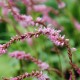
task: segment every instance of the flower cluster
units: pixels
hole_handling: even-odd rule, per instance
[[[15,5],[15,8],[16,10],[13,9],[14,8],[14,6],[12,6],[12,4],[11,4],[12,2],[9,1],[9,7],[10,7],[11,11],[15,19],[16,20],[18,21],[21,26],[26,27],[26,26],[30,26],[31,25],[34,26],[34,22],[33,22],[33,19],[32,16],[30,14],[34,10],[35,12],[40,12],[44,16],[42,17],[44,19],[45,23],[47,22],[47,23],[53,24],[56,28],[63,29],[63,27],[58,24],[58,22],[56,20],[54,20],[48,15],[49,14],[49,12],[52,12],[53,14],[58,15],[59,12],[51,7],[48,7],[46,5],[40,4],[39,3],[35,3],[35,0],[23,0],[22,2],[26,5],[27,8],[28,15],[21,15],[19,14],[19,11]],[[44,2],[43,0],[42,2]],[[14,3],[14,2],[13,3]]]
[[[21,80],[31,77],[35,77],[39,80],[50,80],[48,76],[43,74],[43,72],[41,71],[32,71],[32,73],[27,73],[27,72],[24,74],[13,78],[7,79],[4,78],[4,80]]]
[[[21,80],[31,77],[35,77],[39,80],[50,80],[48,76],[46,75],[48,74],[43,74],[43,72],[41,71],[32,71],[32,73],[28,73],[26,72],[25,74],[12,78],[4,78],[4,80]]]
[[[60,0],[57,0],[59,10],[60,9],[61,9],[65,7],[67,5],[65,3]]]
[[[18,59],[24,59],[25,52],[23,51],[16,51],[14,52],[13,52],[9,55],[12,57],[14,57]]]
[[[1,55],[7,52],[7,51],[2,44],[1,46],[0,44],[0,55]]]
[[[24,16],[22,13],[22,16],[19,12],[19,10],[16,6],[15,1],[11,0],[9,0],[6,6],[6,3],[0,2],[1,7],[5,8],[1,10],[5,10],[3,11],[5,16],[6,15],[10,12],[12,13],[16,21],[18,21],[18,22],[21,26],[26,27],[31,25],[34,26],[34,24],[35,24],[31,15],[30,16],[30,11],[31,13],[34,9],[35,12],[39,12],[43,15],[42,19],[43,18],[45,22],[55,25],[53,26],[60,29],[63,29],[63,27],[59,25],[57,21],[52,19],[48,14],[50,13],[48,12],[51,12],[56,15],[58,15],[59,12],[53,8],[51,7],[45,6],[47,5],[39,4],[40,2],[44,2],[47,0],[38,1],[40,0],[34,1],[36,0],[23,0],[22,2],[26,5],[27,9],[28,15],[24,14]]]
[[[34,26],[33,18],[31,16],[21,15],[16,16],[18,15],[15,16],[17,21],[18,21],[21,26],[26,27],[31,25]]]
[[[39,31],[48,36],[50,39],[55,45],[60,46],[58,45],[63,46],[64,44],[64,36],[65,38],[64,34],[62,37],[60,34],[61,31],[59,30],[55,30],[49,27],[45,28],[39,28]]]
[[[43,34],[43,35],[47,35],[49,39],[50,39],[55,45],[57,45],[57,46],[63,46],[65,42],[65,38],[64,37],[65,37],[64,35],[62,36],[60,34],[61,31],[60,30],[56,30],[49,27],[46,28],[43,28],[41,27],[35,33],[31,33],[29,32],[29,33],[26,33],[24,35],[16,36],[15,37],[11,38],[11,40],[5,44],[3,45],[3,47],[1,46],[1,50],[4,50],[4,48],[3,47],[8,48],[12,43],[14,43],[15,41],[22,40],[27,38],[30,38],[34,36],[36,37],[39,37],[39,35]],[[0,51],[0,53],[2,53],[2,51]],[[49,26],[49,25],[48,25]],[[3,49],[2,49],[3,48]],[[5,52],[5,51],[4,52]]]
[[[16,52],[12,52],[10,55],[10,56],[15,58],[20,59],[30,60],[35,63],[43,70],[50,68],[49,67],[49,65],[48,64],[37,59],[33,57],[29,54],[25,54],[25,52],[23,51],[14,51]]]
[[[59,11],[49,6],[44,5],[46,4],[41,4],[43,3],[47,1],[48,0],[22,0],[21,3],[22,4],[26,6],[26,11],[27,9],[26,13],[28,14],[21,14],[19,9],[16,3],[16,1],[20,1],[18,0],[7,0],[6,2],[4,1],[0,1],[0,7],[2,8],[2,12],[3,16],[0,17],[0,21],[2,20],[7,22],[8,20],[10,21],[9,17],[8,16],[9,11],[14,18],[22,27],[27,28],[29,26],[36,26],[37,30],[36,28],[35,32],[28,32],[22,35],[21,32],[19,35],[12,38],[11,39],[10,41],[2,45],[0,43],[0,55],[5,54],[7,52],[7,48],[13,43],[27,38],[28,39],[32,38],[32,37],[36,38],[40,36],[40,35],[44,35],[48,37],[55,45],[56,46],[61,46],[61,47],[63,46],[67,48],[69,60],[70,60],[70,64],[72,68],[76,70],[76,71],[80,76],[80,68],[75,64],[73,64],[72,57],[72,52],[77,50],[75,49],[77,48],[71,48],[69,43],[69,39],[65,39],[65,35],[62,36],[60,33],[61,33],[61,30],[63,30],[63,27],[59,25],[57,21],[51,18],[49,15],[50,11],[53,14],[58,15],[59,13]],[[43,74],[43,72],[42,71],[47,70],[49,71],[50,67],[46,62],[42,62],[42,61],[33,57],[28,53],[26,53],[23,51],[15,51],[13,52],[9,55],[9,56],[13,58],[15,58],[21,60],[28,60],[34,62],[39,67],[41,71],[35,71],[31,72],[33,73],[26,73],[22,75],[8,79],[3,79],[6,80],[22,80],[29,77],[35,77],[39,80],[50,80],[47,75]],[[61,9],[65,7],[67,5],[61,0],[56,0],[58,4],[58,8]],[[38,17],[34,20],[34,19],[31,14],[32,12],[36,12],[41,14],[42,16],[42,18]],[[80,30],[80,24],[76,21],[78,20],[73,19],[72,21],[77,29]],[[73,75],[71,74],[73,73],[70,73],[70,77],[69,80],[72,80]],[[63,74],[57,71],[59,70],[55,69],[54,70],[54,71],[60,74],[61,75]],[[57,30],[56,30],[53,28],[52,28],[53,26],[57,28],[59,29]],[[3,18],[6,17],[6,20]],[[51,26],[48,24],[52,24]],[[16,30],[16,27],[15,28]]]

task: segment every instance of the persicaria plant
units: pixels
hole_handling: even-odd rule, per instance
[[[7,76],[2,77],[3,80],[27,80],[28,78],[32,78],[32,80],[37,80],[35,79],[42,80],[55,80],[54,76],[57,76],[56,80],[78,80],[77,79],[76,74],[80,75],[80,70],[79,66],[75,63],[74,62],[73,58],[72,58],[74,54],[73,54],[76,50],[77,49],[71,46],[73,45],[70,45],[70,39],[68,39],[64,32],[64,26],[61,26],[55,18],[54,20],[51,16],[52,15],[59,16],[60,14],[60,10],[63,10],[67,6],[65,2],[61,0],[56,0],[57,5],[58,9],[52,7],[47,5],[48,0],[1,0],[0,3],[0,24],[3,23],[11,25],[9,28],[12,26],[14,30],[16,33],[17,34],[13,36],[15,37],[11,37],[11,39],[5,43],[0,44],[0,59],[2,55],[6,56],[7,52],[11,58],[16,58],[19,62],[21,69],[20,67],[19,73],[16,74],[16,75],[9,77],[5,77]],[[69,57],[67,58],[69,63],[65,63],[69,65],[66,70],[68,69],[69,76],[68,79],[66,77],[66,75],[68,75],[66,71],[63,71],[63,66],[61,66],[61,61],[59,62],[60,64],[60,70],[57,63],[56,66],[48,61],[50,58],[48,59],[49,56],[47,56],[47,60],[40,58],[40,54],[36,53],[35,54],[35,55],[32,55],[33,52],[29,53],[31,52],[25,51],[27,50],[27,47],[25,46],[27,43],[29,46],[30,47],[34,47],[32,50],[36,48],[35,47],[35,45],[39,46],[38,45],[36,41],[38,41],[35,39],[40,39],[43,41],[41,42],[38,40],[39,43],[44,45],[45,41],[46,43],[50,43],[52,47],[52,49],[49,48],[50,50],[46,51],[46,55],[50,55],[54,56],[56,55],[49,54],[47,53],[51,50],[53,53],[57,53],[55,54],[58,55],[60,61],[60,55],[62,55],[62,51],[64,51],[65,49],[66,55]],[[11,45],[15,45],[20,43],[19,42],[26,44],[24,45],[26,50],[23,48],[20,50],[17,49],[17,46],[15,46],[16,48],[16,50],[15,50],[10,47],[14,47]],[[80,27],[78,24],[77,20],[71,16],[71,20],[76,28],[77,29],[79,29]],[[23,69],[25,65],[26,69],[28,65],[30,65],[35,68],[34,69],[29,71],[25,69]],[[42,57],[44,57],[44,53],[41,53]],[[33,66],[33,62],[34,64],[38,67],[35,67]],[[10,52],[8,48],[11,48],[11,50]],[[52,0],[53,2],[54,4],[54,1]],[[18,46],[22,47],[20,45]],[[39,47],[38,51],[40,49]],[[38,56],[35,56],[36,54]],[[54,58],[53,56],[52,60]],[[57,73],[56,74],[56,75],[53,74]],[[58,78],[59,75],[60,78]],[[2,25],[1,27],[3,27]],[[21,31],[22,29],[22,33]],[[44,41],[43,39],[44,37]],[[76,73],[75,75],[75,71]],[[52,75],[53,77],[51,77]],[[51,12],[51,15],[50,14]],[[49,47],[49,44],[48,45]]]

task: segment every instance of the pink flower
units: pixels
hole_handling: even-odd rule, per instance
[[[44,15],[43,16],[43,20],[48,23],[53,25],[55,27],[61,30],[63,30],[63,27],[59,25],[57,21],[53,19],[50,18],[48,14]]]
[[[16,21],[18,21],[21,26],[26,27],[31,25],[34,26],[34,22],[32,17],[29,15],[28,16],[19,14],[19,10],[15,7],[10,8],[12,9],[12,12],[14,17]]]
[[[78,29],[76,30],[80,30],[80,23],[76,20],[74,20],[73,22],[74,26]]]
[[[34,25],[34,22],[32,21],[32,17],[30,16],[21,15],[23,16],[20,16],[24,18],[24,20],[20,20],[19,22],[21,26],[25,27],[30,25]]]
[[[3,45],[0,44],[0,55],[1,55],[7,52],[7,51],[4,47],[3,49]]]
[[[43,62],[42,63],[37,65],[43,70],[50,68],[49,67],[49,65],[47,63]]]
[[[64,36],[65,38],[64,34],[62,37],[60,35],[56,35],[54,36],[50,36],[51,41],[54,42],[58,47],[59,45],[62,46],[64,45]]]
[[[63,8],[67,5],[63,2],[59,2],[58,4],[58,8],[62,9]]]
[[[17,51],[13,52],[9,55],[12,57],[14,57],[18,59],[23,59],[25,55],[25,52],[23,51]]]
[[[50,80],[48,76],[45,74],[45,76],[42,72],[37,76],[38,80]]]
[[[35,77],[39,80],[50,80],[48,76],[46,75],[48,74],[43,74],[41,70],[41,72],[37,71],[36,72],[32,71],[32,73],[28,73],[26,72],[25,74],[12,78],[8,79],[11,80],[22,80],[29,77]]]
[[[15,17],[18,22],[19,22],[21,26],[26,27],[32,25],[34,26],[33,18],[30,16],[23,15],[19,15],[19,17],[16,15]]]
[[[40,12],[44,14],[45,13],[47,13],[51,10],[45,5],[34,5],[34,10],[38,12]]]
[[[48,37],[55,45],[59,46],[63,46],[64,44],[64,36],[65,38],[64,34],[62,37],[60,34],[61,31],[59,30],[55,30],[49,27],[45,28],[39,28],[39,31],[48,36]]]

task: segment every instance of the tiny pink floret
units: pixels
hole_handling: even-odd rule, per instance
[[[49,67],[49,65],[47,63],[43,62],[42,63],[37,65],[43,70],[50,68]]]
[[[3,49],[3,45],[0,45],[0,55],[4,54],[8,51],[4,48]]]
[[[61,9],[65,7],[67,5],[63,2],[61,2],[58,4],[58,8]]]
[[[16,51],[12,53],[11,52],[10,56],[18,59],[23,59],[25,55],[25,52],[23,51]]]

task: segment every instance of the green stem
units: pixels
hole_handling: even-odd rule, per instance
[[[58,52],[59,63],[60,71],[61,69],[62,80],[65,80],[63,73],[62,65],[60,55]]]

